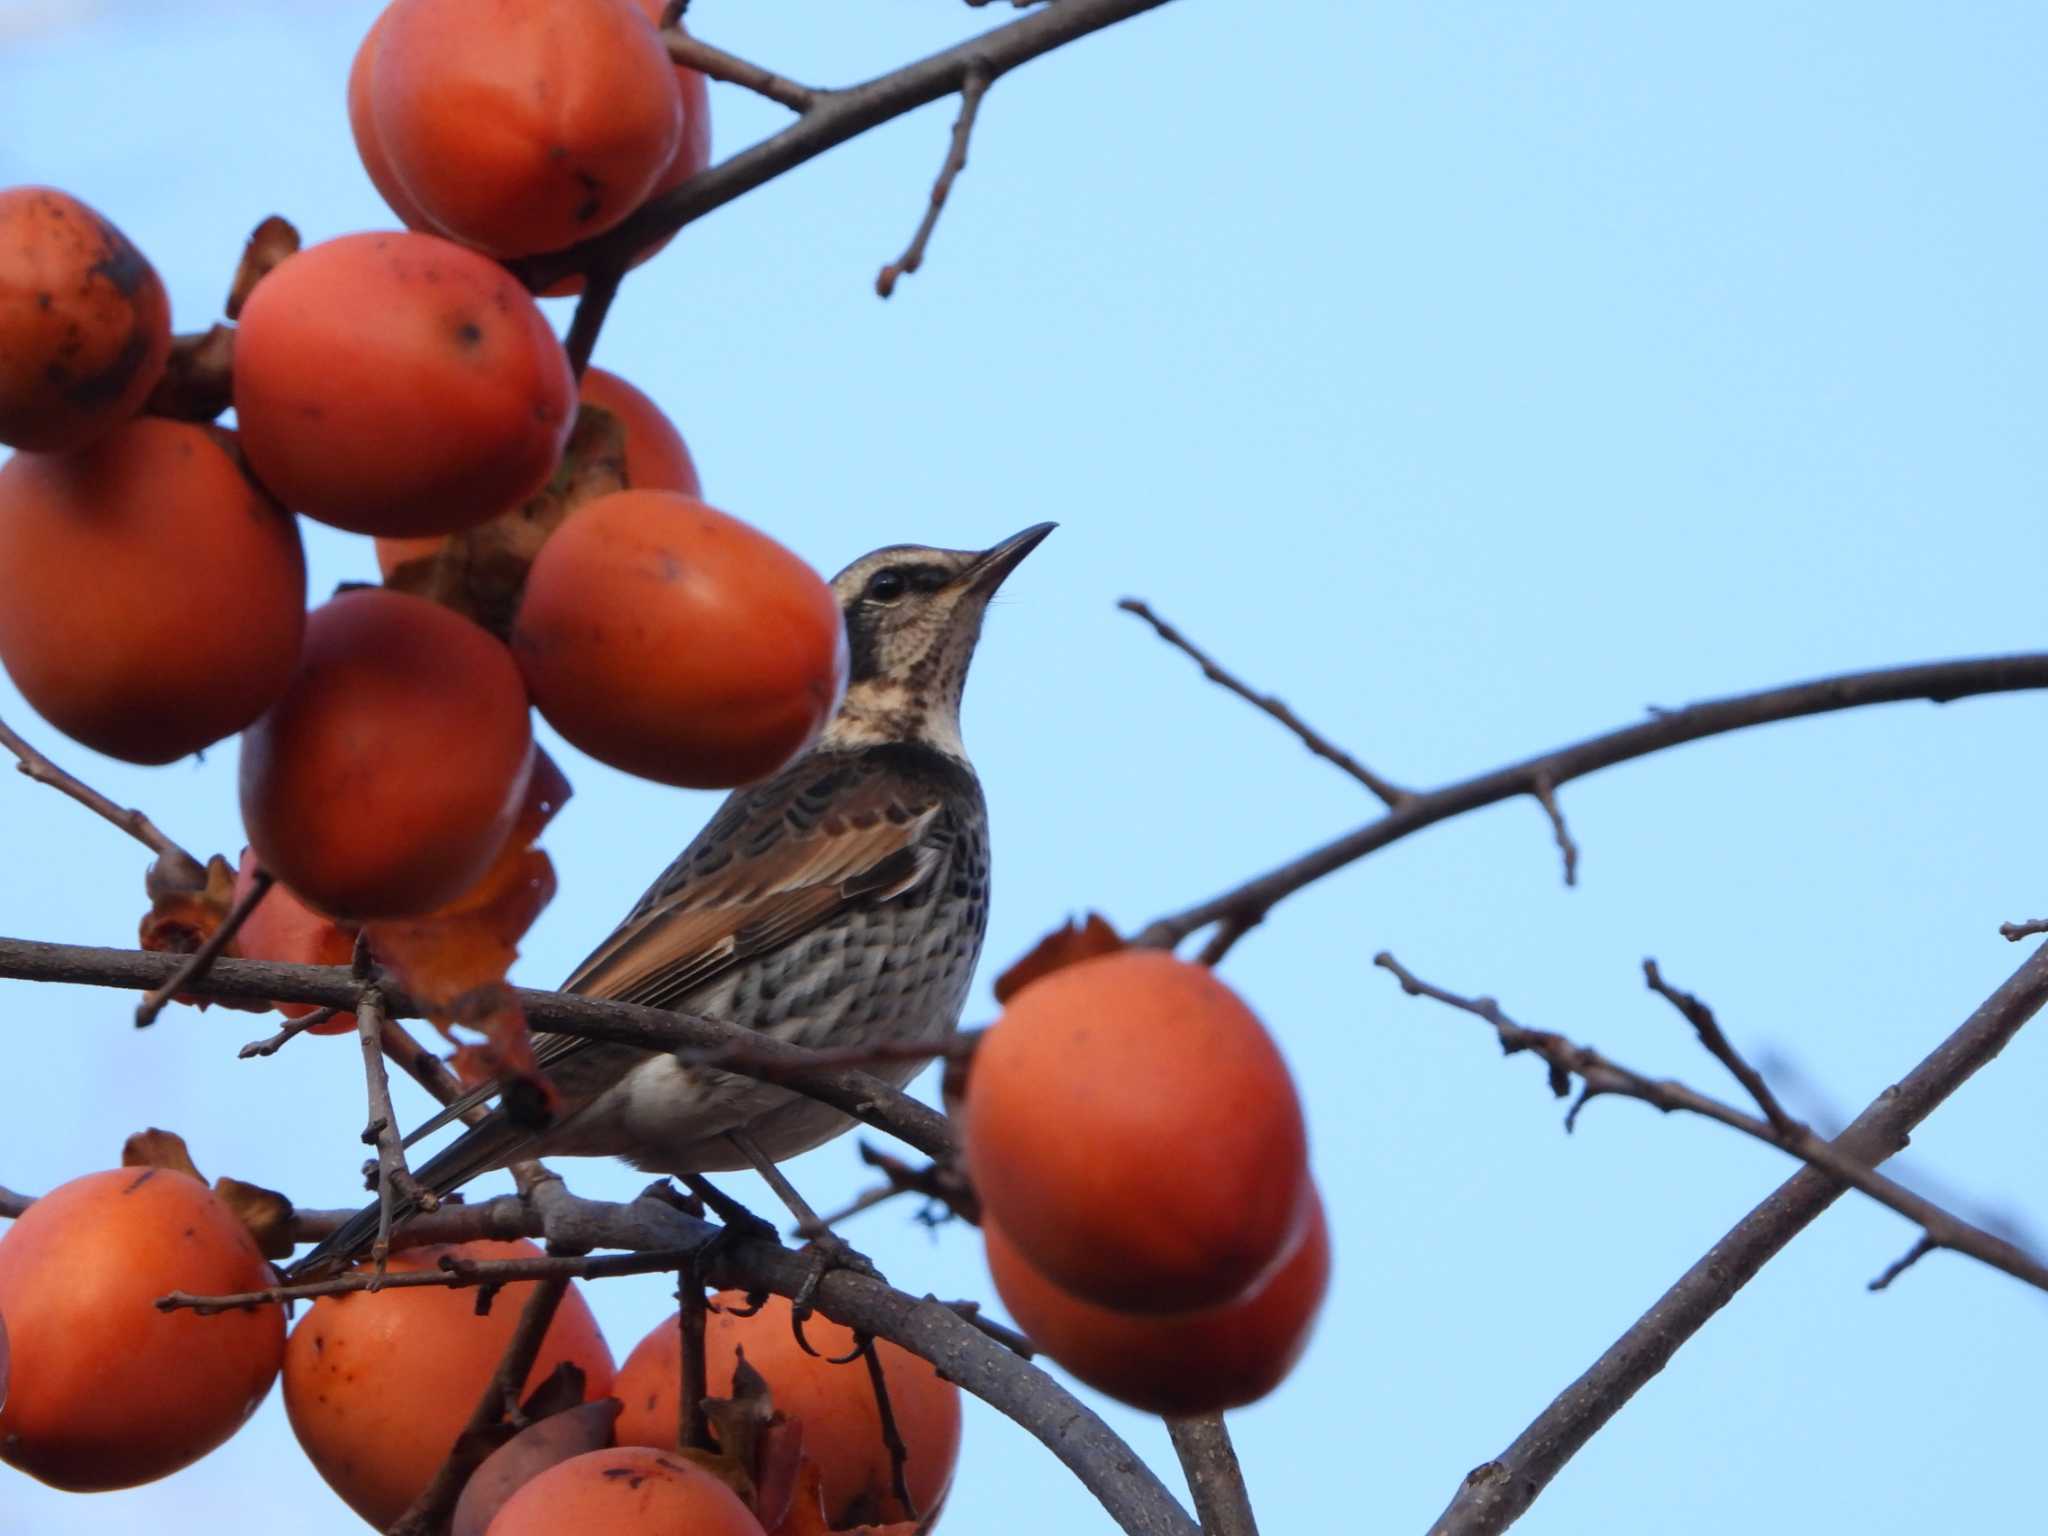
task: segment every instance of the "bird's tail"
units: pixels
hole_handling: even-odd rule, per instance
[[[510,1164],[534,1137],[532,1128],[515,1123],[501,1110],[491,1114],[413,1172],[416,1182],[438,1196],[447,1195],[483,1172]],[[380,1203],[372,1202],[284,1272],[285,1282],[293,1284],[325,1278],[345,1269],[372,1246],[380,1220]],[[392,1217],[394,1224],[419,1212],[417,1202],[408,1196],[393,1201]]]

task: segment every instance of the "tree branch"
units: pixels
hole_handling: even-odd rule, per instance
[[[974,68],[983,67],[991,82],[1018,66],[1066,44],[1164,4],[1167,0],[1063,0],[1056,4],[862,84],[842,89],[814,91],[803,115],[789,127],[697,175],[649,203],[605,235],[563,251],[526,258],[515,267],[530,289],[543,290],[565,277],[628,261],[631,255],[773,179],[876,126],[962,90]]]
[[[1542,1412],[1500,1457],[1473,1470],[1431,1530],[1431,1536],[1489,1536],[1505,1530],[1524,1513],[1558,1472],[1695,1333],[1777,1254],[1842,1194],[1847,1185],[1833,1174],[1810,1166],[1796,1173],[1732,1229],[1589,1368]],[[1874,1166],[1905,1147],[1908,1133],[1995,1055],[2048,1000],[2048,946],[2041,946],[1957,1029],[1904,1078],[1880,1094],[1833,1143],[1834,1148],[1865,1166]]]
[[[1241,1468],[1221,1413],[1193,1418],[1170,1418],[1166,1421],[1170,1438],[1186,1475],[1204,1536],[1258,1536],[1258,1529]]]
[[[160,855],[185,861],[195,873],[204,865],[157,827],[149,817],[137,809],[121,807],[55,764],[0,720],[0,745],[16,757],[18,770],[33,781],[49,786],[81,804]]]
[[[1127,597],[1119,601],[1117,607],[1144,620],[1165,643],[1179,650],[1195,662],[1206,679],[1245,700],[1292,732],[1310,752],[1334,764],[1392,809],[1413,798],[1412,793],[1377,774],[1307,724],[1277,696],[1259,693],[1229,672],[1172,625],[1157,615],[1143,600]]]
[[[980,105],[993,77],[978,65],[970,64],[960,89],[961,107],[950,137],[948,150],[929,194],[927,207],[911,240],[901,256],[881,269],[874,284],[877,295],[885,300],[892,296],[897,280],[920,269],[931,238],[956,178],[966,168],[969,144]]]
[[[1394,974],[1407,994],[1427,997],[1492,1023],[1507,1054],[1528,1050],[1549,1064],[1552,1091],[1562,1097],[1573,1074],[1584,1085],[1565,1122],[1570,1129],[1584,1104],[1601,1095],[1633,1098],[1665,1112],[1686,1112],[1710,1119],[1778,1148],[1830,1174],[1919,1225],[1932,1245],[1962,1253],[2048,1292],[2048,1266],[2018,1246],[1960,1218],[1884,1176],[1784,1113],[1754,1070],[1738,1056],[1706,1013],[1715,1042],[1701,1029],[1702,1041],[1760,1099],[1776,1110],[1777,1120],[1758,1119],[1677,1081],[1651,1079],[1563,1036],[1518,1025],[1490,998],[1465,998],[1420,980],[1384,951],[1374,963]],[[1704,1014],[1705,1006],[1687,999]],[[1654,961],[1645,966],[1654,977]]]
[[[864,1071],[841,1065],[819,1065],[819,1053],[719,1020],[616,1001],[528,989],[512,990],[532,1026],[552,1032],[630,1044],[793,1088],[892,1135],[935,1158],[949,1158],[958,1152],[955,1128],[945,1116]],[[184,956],[0,938],[0,978],[63,982],[119,988],[145,988],[165,980]],[[363,983],[346,967],[317,967],[224,958],[191,986],[194,992],[213,997],[301,1002],[353,1009]],[[384,977],[378,979],[391,1017],[424,1017],[426,1011]],[[927,1054],[943,1055],[948,1047],[941,1045]]]
[[[799,113],[810,111],[821,93],[711,45],[672,26],[661,34],[672,63],[696,70],[707,78],[740,86]]]
[[[1524,794],[1535,797],[1605,768],[1692,741],[1768,723],[1858,707],[1920,699],[1943,703],[1966,697],[2048,687],[2048,654],[2033,653],[1949,661],[1857,672],[1693,705],[1435,790],[1417,793],[1377,820],[1200,904],[1153,921],[1132,942],[1169,949],[1214,922],[1260,918],[1285,897],[1369,854],[1445,820]]]

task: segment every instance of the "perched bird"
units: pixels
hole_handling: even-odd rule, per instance
[[[986,805],[958,728],[963,687],[989,598],[1054,525],[1044,522],[979,553],[897,545],[862,556],[833,579],[849,638],[849,681],[843,704],[814,747],[771,779],[736,790],[615,930],[572,974],[562,990],[707,1015],[809,1047],[943,1041],[956,1027],[985,932],[990,868]],[[422,1186],[444,1195],[486,1171],[542,1155],[613,1155],[653,1173],[691,1174],[752,1167],[748,1144],[770,1163],[790,1158],[840,1134],[854,1123],[843,1113],[788,1089],[626,1045],[542,1033],[535,1055],[560,1096],[556,1116],[538,1128],[502,1104],[414,1172]],[[337,1270],[370,1246],[380,1219],[375,1204],[348,1221],[292,1270],[300,1280]],[[413,1134],[423,1135],[499,1093],[496,1083],[470,1093]],[[920,1069],[916,1061],[878,1063],[875,1074],[899,1086]]]

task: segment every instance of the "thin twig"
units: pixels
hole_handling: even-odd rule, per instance
[[[882,1440],[890,1458],[892,1491],[900,1503],[906,1519],[914,1521],[920,1519],[920,1511],[909,1490],[906,1474],[908,1451],[896,1421],[883,1365],[872,1335],[860,1334],[855,1341],[864,1359],[879,1419]]]
[[[1877,704],[1922,700],[1944,703],[1970,696],[2048,688],[2048,652],[1938,662],[1853,673],[1692,705],[1434,790],[1418,792],[1378,819],[1203,902],[1153,921],[1132,942],[1152,947],[1172,947],[1211,924],[1242,914],[1263,915],[1291,894],[1372,853],[1441,822],[1520,795],[1534,795],[1545,782],[1553,793],[1564,784],[1606,768],[1697,740],[1773,722]]]
[[[204,865],[157,827],[150,818],[137,809],[123,808],[55,764],[0,720],[0,745],[16,757],[18,770],[33,781],[60,791],[160,855],[185,860],[197,872]]]
[[[1235,676],[1140,599],[1126,597],[1117,603],[1118,608],[1145,621],[1163,641],[1193,659],[1205,678],[1256,707],[1293,733],[1311,753],[1328,761],[1357,781],[1390,808],[1395,808],[1413,798],[1414,793],[1382,777],[1309,725],[1277,696],[1259,692]]]
[[[2048,1291],[2048,1264],[2007,1240],[1966,1221],[1900,1185],[1787,1115],[1783,1125],[1747,1114],[1677,1081],[1652,1079],[1554,1033],[1531,1029],[1512,1021],[1492,998],[1465,998],[1420,980],[1384,951],[1374,963],[1392,973],[1408,995],[1423,996],[1483,1019],[1494,1026],[1506,1054],[1529,1050],[1548,1064],[1553,1092],[1561,1093],[1562,1078],[1575,1074],[1584,1085],[1571,1117],[1593,1097],[1609,1095],[1637,1099],[1665,1112],[1683,1111],[1714,1120],[1812,1164],[1917,1224],[1936,1245],[1965,1254],[2037,1288]],[[1756,1076],[1746,1063],[1737,1077]],[[1735,1056],[1724,1037],[1719,1043],[1729,1057]]]
[[[1724,1065],[1750,1095],[1783,1142],[1810,1132],[1808,1128],[1788,1113],[1756,1069],[1732,1046],[1709,1007],[1695,995],[1675,988],[1665,981],[1654,958],[1647,958],[1642,964],[1647,986],[1668,1001],[1692,1025],[1703,1046]]]
[[[13,1219],[22,1215],[33,1202],[33,1198],[0,1186],[0,1218]]]
[[[1564,885],[1574,888],[1580,851],[1571,834],[1556,794],[1556,785],[1548,778],[1538,778],[1531,791],[1549,820],[1562,859]]]
[[[344,1010],[326,1005],[288,1020],[280,1030],[270,1036],[243,1044],[238,1053],[238,1059],[248,1059],[271,1056],[300,1034],[330,1021]]]
[[[1999,930],[2000,934],[2009,941],[2016,941],[2038,934],[2048,933],[2048,918],[2002,923]]]
[[[673,64],[694,69],[710,79],[743,87],[801,114],[811,110],[820,96],[826,94],[722,50],[676,28],[672,22],[661,36]]]
[[[883,300],[891,297],[898,279],[920,270],[930,240],[957,176],[966,167],[969,143],[980,105],[993,79],[993,72],[981,61],[969,61],[960,85],[960,109],[952,130],[948,150],[930,192],[927,207],[908,246],[897,260],[883,266],[876,279],[875,291]]]
[[[534,1028],[581,1037],[604,1039],[666,1053],[704,1051],[727,1071],[790,1087],[894,1136],[936,1159],[958,1154],[957,1126],[944,1115],[865,1071],[838,1065],[817,1065],[816,1052],[720,1020],[613,1000],[516,988],[509,992]],[[145,988],[163,981],[182,957],[151,952],[0,938],[0,978],[47,981],[126,988]],[[320,967],[223,958],[192,989],[207,996],[353,1007],[362,986],[346,967]],[[386,978],[379,983],[387,1012],[396,1017],[425,1017],[426,1010]],[[925,1054],[939,1055],[972,1042],[936,1046]]]
[[[706,1332],[708,1307],[706,1291],[693,1263],[684,1266],[678,1273],[679,1393],[678,1447],[682,1449],[716,1450],[704,1405],[708,1394]]]
[[[578,300],[564,345],[573,373],[579,381],[583,378],[605,321],[626,272],[627,264],[622,261],[613,261],[592,269],[587,275],[583,291]]]
[[[428,1486],[390,1528],[391,1536],[425,1536],[439,1529],[453,1508],[465,1483],[490,1450],[486,1433],[509,1417],[516,1419],[521,1392],[569,1282],[565,1276],[543,1279],[529,1295],[497,1368],[459,1436]]]
[[[830,1215],[821,1218],[818,1232],[800,1227],[795,1235],[809,1239],[853,1216],[904,1193],[916,1193],[974,1224],[980,1223],[980,1206],[975,1190],[956,1164],[939,1162],[918,1166],[892,1156],[862,1139],[857,1149],[863,1163],[883,1173],[886,1183],[866,1191]]]
[[[1204,1536],[1258,1536],[1258,1527],[1240,1465],[1221,1413],[1189,1418],[1168,1418],[1167,1429],[1185,1474]]]
[[[462,1095],[463,1086],[443,1060],[394,1021],[387,1012],[380,1021],[379,1044],[385,1058],[396,1065],[439,1102],[446,1106]],[[464,1124],[474,1125],[489,1112],[486,1106],[476,1105],[462,1115]]]
[[[394,1210],[402,1203],[430,1212],[440,1204],[437,1196],[416,1181],[407,1166],[384,1065],[381,1035],[385,1021],[382,995],[375,987],[365,988],[354,1008],[363,1056],[370,1118],[362,1139],[375,1147],[377,1155],[378,1225],[370,1253],[374,1275],[383,1278],[390,1249]]]
[[[183,963],[167,980],[145,995],[137,1005],[134,1022],[139,1029],[153,1024],[167,1005],[202,977],[232,941],[258,904],[268,895],[275,882],[273,874],[259,866],[254,872],[249,886],[199,948],[183,958]]]
[[[544,290],[567,276],[594,271],[607,262],[625,263],[638,252],[778,176],[875,127],[935,101],[959,93],[968,68],[979,63],[992,80],[1033,59],[1164,4],[1167,0],[1065,0],[859,85],[817,93],[811,107],[784,130],[711,167],[652,200],[612,230],[573,248],[522,259],[514,267],[532,290]]]
[[[1907,1269],[1940,1246],[1930,1237],[1923,1233],[1903,1256],[1889,1265],[1869,1283],[1867,1288],[1873,1292],[1885,1290]]]
[[[1570,1459],[1763,1267],[1842,1195],[1848,1185],[1833,1173],[1810,1165],[1796,1173],[1731,1229],[1595,1362],[1550,1403],[1499,1457],[1474,1469],[1431,1529],[1431,1536],[1496,1536],[1521,1516]],[[2042,947],[1903,1079],[1888,1087],[1834,1140],[1833,1146],[1865,1166],[1875,1166],[1905,1147],[1909,1133],[2000,1051],[2048,999],[2048,946]]]

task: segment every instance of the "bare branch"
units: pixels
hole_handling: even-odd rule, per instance
[[[1431,1536],[1495,1536],[1521,1516],[1563,1467],[1691,1337],[1772,1259],[1844,1192],[1847,1183],[1830,1172],[1809,1166],[1796,1173],[1724,1236],[1586,1371],[1551,1403],[1498,1458],[1473,1470],[1431,1530]],[[1863,1167],[1875,1166],[1904,1147],[1910,1131],[1997,1054],[2048,999],[2048,946],[2041,947],[1913,1071],[1879,1095],[1832,1144]]]
[[[1554,839],[1562,857],[1564,884],[1568,887],[1576,886],[1576,873],[1580,851],[1570,832],[1557,797],[1555,783],[1547,777],[1537,779],[1531,791],[1552,825]]]
[[[930,192],[927,207],[912,238],[901,257],[883,267],[876,278],[875,291],[883,300],[891,297],[898,279],[920,270],[930,241],[956,178],[966,167],[970,139],[981,103],[994,76],[978,63],[970,63],[960,86],[961,105],[950,138],[948,150]]]
[[[1972,1224],[1907,1189],[1786,1115],[1782,1125],[1752,1116],[1676,1081],[1651,1079],[1559,1035],[1518,1025],[1491,998],[1467,999],[1421,981],[1384,952],[1374,962],[1395,975],[1406,993],[1430,998],[1484,1019],[1494,1026],[1506,1053],[1530,1050],[1550,1065],[1552,1091],[1561,1093],[1565,1075],[1578,1075],[1585,1087],[1567,1122],[1590,1097],[1607,1095],[1637,1099],[1665,1112],[1683,1111],[1708,1118],[1785,1151],[1825,1171],[1918,1224],[1935,1245],[1965,1254],[2047,1292],[2048,1265],[2009,1241]],[[1739,1060],[1723,1036],[1714,1052],[1746,1081],[1757,1076],[1744,1062],[1738,1071],[1732,1063]],[[1759,1078],[1756,1091],[1771,1097]]]
[[[382,997],[375,987],[365,988],[354,1007],[366,1078],[369,1120],[362,1139],[377,1149],[378,1226],[370,1252],[373,1274],[382,1279],[390,1249],[394,1211],[403,1202],[426,1212],[438,1208],[439,1197],[418,1183],[408,1168],[390,1094],[381,1039],[385,1021]]]
[[[1149,623],[1161,640],[1184,653],[1197,664],[1206,679],[1252,704],[1292,732],[1310,752],[1336,765],[1392,809],[1413,798],[1413,793],[1380,776],[1306,723],[1277,696],[1257,692],[1218,663],[1138,598],[1123,598],[1117,606]]]
[[[239,1060],[272,1056],[285,1045],[301,1034],[333,1019],[344,1010],[330,1006],[318,1008],[290,1019],[273,1035],[246,1043],[238,1052]]]
[[[2014,942],[2036,934],[2048,933],[2048,919],[2033,919],[2019,922],[2010,922],[2002,923],[1999,930],[2002,937]]]
[[[615,1041],[713,1063],[730,1072],[791,1087],[892,1135],[932,1157],[945,1159],[958,1153],[956,1130],[947,1117],[867,1072],[832,1063],[831,1057],[719,1020],[628,1003],[529,989],[510,989],[532,1025],[551,1032]],[[146,988],[164,981],[183,957],[158,953],[0,938],[0,977],[124,988]],[[362,983],[345,967],[319,967],[223,958],[190,987],[196,993],[217,997],[354,1007]],[[392,1017],[425,1017],[425,1010],[385,977],[378,983]],[[957,1048],[949,1043],[924,1054],[938,1055]],[[873,1060],[875,1053],[864,1047],[855,1050]]]
[[[1328,874],[1433,825],[1519,795],[1535,795],[1546,782],[1553,793],[1563,784],[1612,766],[1689,742],[1768,723],[1870,705],[1916,700],[1941,703],[1986,694],[2048,688],[2048,653],[2030,653],[1922,664],[1848,674],[1696,704],[1431,791],[1419,792],[1376,820],[1215,897],[1150,923],[1132,942],[1155,947],[1174,947],[1198,930],[1228,918],[1265,914],[1281,900]]]
[[[0,744],[16,757],[18,770],[33,781],[60,791],[162,856],[185,861],[195,873],[203,868],[202,864],[167,835],[139,810],[121,807],[58,766],[0,720]]]
[[[627,270],[628,263],[623,260],[613,260],[591,268],[573,314],[564,347],[574,374],[579,381],[584,377],[601,330]]]
[[[862,84],[814,94],[810,108],[787,128],[695,176],[647,204],[608,233],[568,250],[526,258],[515,266],[530,289],[546,289],[564,277],[631,260],[632,255],[759,186],[878,125],[962,90],[970,69],[980,64],[991,82],[1020,65],[1078,39],[1162,5],[1167,0],[1065,0]]]
[[[1664,979],[1654,958],[1642,962],[1647,986],[1671,1003],[1693,1027],[1703,1046],[1730,1071],[1763,1113],[1783,1144],[1809,1130],[1787,1113],[1760,1074],[1733,1046],[1721,1029],[1711,1009],[1695,995],[1673,988]]]
[[[872,1335],[857,1335],[857,1347],[864,1360],[880,1424],[881,1437],[890,1459],[891,1475],[891,1490],[910,1520],[918,1520],[921,1513],[909,1490],[905,1471],[908,1450],[896,1421],[882,1361]]]
[[[276,879],[269,871],[259,867],[254,872],[249,887],[197,950],[185,956],[177,970],[165,981],[146,994],[137,1005],[134,1021],[137,1028],[150,1027],[174,998],[191,989],[225,950],[256,907],[270,891]]]
[[[1169,1434],[1186,1476],[1204,1536],[1258,1536],[1258,1528],[1240,1465],[1221,1414],[1166,1421]]]
[[[1905,1271],[1927,1255],[1935,1251],[1939,1245],[1924,1232],[1903,1256],[1891,1264],[1867,1285],[1868,1290],[1875,1292],[1885,1290]]]
[[[661,34],[672,63],[697,70],[709,79],[737,85],[761,95],[800,114],[810,111],[822,93],[740,58],[671,26]]]

